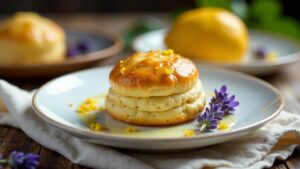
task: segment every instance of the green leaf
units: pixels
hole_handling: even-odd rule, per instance
[[[257,28],[265,30],[277,32],[283,34],[296,38],[300,40],[300,26],[299,22],[295,19],[290,17],[283,17],[278,20],[265,22],[261,23],[251,23],[251,27]]]
[[[231,8],[230,4],[230,0],[196,0],[196,6],[199,7],[219,7],[224,8],[230,10]]]
[[[251,17],[256,20],[262,22],[271,21],[275,20],[280,17],[282,10],[282,6],[279,0],[255,0],[251,3],[250,10],[251,8],[250,13]]]

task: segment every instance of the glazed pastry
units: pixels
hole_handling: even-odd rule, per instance
[[[20,12],[9,18],[0,23],[0,64],[5,65],[13,64],[15,65],[26,64],[47,63],[58,62],[64,60],[66,49],[66,42],[64,30],[58,25],[54,22],[35,13],[27,12]]]
[[[197,68],[191,61],[176,54],[172,50],[158,51],[139,52],[128,58],[120,61],[111,72],[109,77],[111,86],[105,102],[107,112],[114,118],[127,123],[140,125],[153,126],[168,125],[182,123],[193,119],[204,109],[205,103],[205,94],[203,90],[202,85],[199,79],[199,73]]]
[[[198,71],[195,65],[188,59],[182,57],[167,50],[162,52],[158,51],[152,51],[145,53],[143,52],[139,52],[128,58],[119,62],[110,74],[110,83],[113,90],[120,94],[125,96],[138,97],[163,96],[171,95],[178,93],[182,93],[189,90],[197,83],[198,79]]]

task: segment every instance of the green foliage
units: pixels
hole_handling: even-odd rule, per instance
[[[250,8],[250,16],[254,19],[260,22],[265,22],[277,20],[279,17],[280,19],[282,8],[280,2],[277,0],[255,0],[251,3]]]
[[[200,7],[219,7],[224,8],[229,10],[231,9],[230,4],[230,0],[196,0],[196,5]]]
[[[289,17],[282,17],[281,19],[277,20],[267,21],[260,23],[250,23],[251,27],[252,27],[265,30],[276,32],[290,36],[295,38],[300,39],[300,25],[298,21],[293,18]]]

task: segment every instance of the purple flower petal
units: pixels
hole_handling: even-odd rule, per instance
[[[225,94],[227,90],[227,89],[226,85],[223,85],[220,90],[220,93]]]
[[[34,169],[38,166],[40,158],[38,155],[32,153],[26,154],[25,154],[22,152],[12,151],[14,152],[10,153],[9,160],[9,164],[12,169]]]

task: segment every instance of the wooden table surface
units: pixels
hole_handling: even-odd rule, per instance
[[[10,152],[14,150],[18,150],[26,152],[31,152],[38,153],[41,157],[39,168],[48,169],[83,169],[87,168],[72,163],[68,160],[59,154],[43,147],[28,137],[20,130],[4,126],[0,126],[0,152],[6,156]],[[59,23],[70,25],[74,27],[79,27],[83,25],[97,26],[106,29],[110,29],[119,32],[123,32],[133,23],[138,19],[148,14],[136,14],[88,14],[66,15],[62,16],[48,15]],[[262,78],[277,87],[282,93],[285,99],[285,105],[284,110],[296,112],[300,113],[300,75],[299,73],[300,63],[297,63],[283,70],[277,74],[267,76]],[[300,150],[296,149],[292,156],[285,161],[277,160],[271,169],[300,169]],[[6,79],[10,82],[26,89],[37,86],[50,79],[34,79],[30,80]],[[100,65],[111,65],[116,63],[121,58],[129,54],[122,53],[108,59],[107,59],[100,63]],[[160,19],[167,27],[170,23],[167,15],[160,13],[151,13],[151,15]]]

